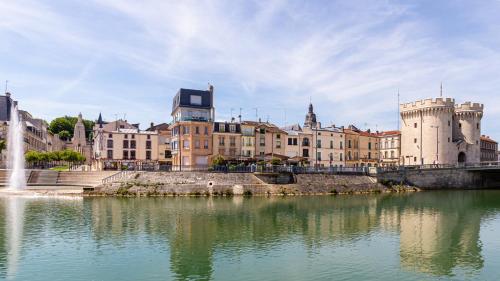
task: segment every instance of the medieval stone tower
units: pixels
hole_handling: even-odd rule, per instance
[[[401,157],[400,162],[406,165],[471,163],[480,161],[480,146],[479,142],[481,126],[481,120],[483,112],[483,105],[469,102],[460,105],[456,105],[454,99],[448,98],[439,98],[435,99],[427,99],[400,105],[401,116],[402,120],[401,131]]]

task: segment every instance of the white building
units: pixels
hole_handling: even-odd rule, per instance
[[[401,133],[401,143],[402,165],[474,163],[480,161],[480,149],[481,121],[483,114],[483,104],[467,102],[462,104],[455,104],[455,100],[450,98],[438,98],[434,99],[427,99],[400,105],[401,116],[402,120]]]

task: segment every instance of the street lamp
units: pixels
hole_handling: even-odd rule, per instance
[[[436,164],[438,164],[439,160],[439,126],[431,126],[431,128],[436,128]]]

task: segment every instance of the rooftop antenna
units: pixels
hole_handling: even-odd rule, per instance
[[[255,111],[255,117],[256,119],[254,120],[258,121],[258,108],[256,107],[252,109],[256,110]]]
[[[397,105],[398,112],[397,119],[397,130],[401,129],[400,128],[400,92],[398,87],[397,100],[398,104]]]
[[[440,97],[443,97],[443,85],[441,81],[440,92]]]
[[[240,106],[239,110],[239,114],[238,119],[239,117],[239,123],[241,123],[242,119],[242,109]]]
[[[231,115],[230,113],[231,117],[231,120],[233,120],[233,114],[234,108],[232,108],[230,109]]]
[[[266,119],[267,123],[269,123],[270,116],[268,114],[267,116],[267,121]]]
[[[5,93],[9,92],[8,91],[8,80],[6,80],[5,83]]]

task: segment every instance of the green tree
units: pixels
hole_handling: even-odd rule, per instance
[[[65,117],[60,117],[56,118],[50,122],[49,127],[49,131],[54,134],[59,134],[64,131],[66,131],[70,134],[68,140],[73,137],[74,133],[74,127],[78,120],[78,117],[67,116],[63,116]],[[83,121],[85,128],[86,138],[89,138],[95,124],[94,121],[84,119]]]
[[[64,130],[58,133],[60,138],[67,141],[71,140],[72,136],[72,133],[68,132],[70,131]]]
[[[6,141],[4,140],[0,140],[0,155],[6,148]]]
[[[281,164],[281,160],[278,158],[274,158],[269,162],[273,165],[279,165]]]
[[[32,163],[40,161],[40,153],[36,151],[27,151],[29,152],[25,153],[25,159],[28,163]]]

